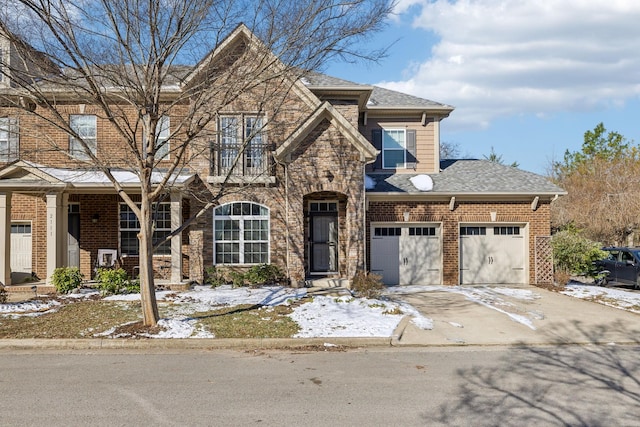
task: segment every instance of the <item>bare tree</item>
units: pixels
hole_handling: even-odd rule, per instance
[[[606,244],[626,244],[628,239],[633,240],[633,235],[640,224],[637,213],[640,209],[640,160],[638,148],[617,132],[608,132],[601,122],[591,131],[585,132],[583,145],[581,150],[574,152],[567,151],[562,162],[555,162],[552,167],[552,179],[569,193],[553,204],[552,221],[554,228],[564,228],[571,226],[583,230],[587,237]]]
[[[169,188],[185,166],[207,150],[212,130],[209,125],[219,112],[232,103],[241,101],[246,94],[273,104],[282,103],[297,81],[309,70],[317,70],[329,61],[344,59],[377,59],[384,53],[359,49],[360,42],[381,28],[392,6],[388,0],[266,0],[241,2],[230,0],[98,0],[94,1],[52,0],[15,0],[16,7],[5,9],[0,29],[15,47],[19,61],[2,59],[0,69],[12,78],[15,87],[0,94],[3,105],[22,110],[65,132],[74,140],[81,155],[71,159],[105,174],[119,195],[139,220],[140,276],[144,325],[155,325],[159,317],[155,298],[152,259],[154,249],[152,216],[154,204],[166,196]],[[63,101],[70,99],[77,104],[85,104],[103,119],[108,120],[122,142],[122,150],[118,156],[103,157],[79,133],[66,112]],[[112,171],[118,166],[136,174],[140,182],[140,202],[136,201]],[[203,214],[226,189],[224,184],[215,188],[208,186],[214,195],[179,228],[172,231],[164,241],[185,229],[191,220]],[[241,44],[225,45],[226,36],[241,30],[246,36]],[[55,138],[46,141],[51,152],[69,153]],[[163,118],[171,113],[171,135],[163,135]],[[160,164],[167,152],[171,160]],[[196,58],[202,59],[193,67]]]

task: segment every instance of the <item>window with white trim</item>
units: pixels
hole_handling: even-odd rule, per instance
[[[122,255],[139,255],[139,247],[138,234],[140,230],[140,224],[135,214],[127,204],[121,202],[119,211],[120,217],[119,223],[120,233],[120,250]],[[153,244],[167,237],[171,232],[171,207],[169,202],[163,202],[154,205],[154,210],[152,218],[154,225]],[[171,252],[170,241],[166,241],[154,251],[154,255],[169,255]]]
[[[406,131],[403,129],[383,129],[382,133],[383,137],[382,145],[383,167],[385,169],[405,168],[406,156]]]
[[[157,122],[156,131],[156,148],[157,146],[156,157],[157,159],[168,160],[169,158],[170,145],[169,141],[170,131],[170,116],[161,116]]]
[[[0,162],[9,162],[19,158],[19,141],[18,118],[8,118],[0,118]]]
[[[270,233],[269,216],[269,209],[259,204],[248,202],[234,202],[219,206],[214,211],[214,258],[215,264],[256,264],[269,263],[269,237]]]
[[[94,156],[97,155],[97,121],[95,115],[70,115],[70,127],[84,142],[89,150]],[[69,144],[69,150],[71,155],[76,158],[82,160],[88,160],[90,157],[88,153],[83,146],[81,141],[74,137],[70,137]]]

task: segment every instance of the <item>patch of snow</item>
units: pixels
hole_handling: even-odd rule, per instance
[[[51,300],[45,301],[36,299],[26,301],[0,304],[0,314],[8,314],[17,317],[18,315],[31,316],[38,316],[48,312],[54,311],[62,304],[55,300]]]
[[[202,329],[196,325],[196,319],[160,319],[158,325],[164,330],[154,335],[149,334],[148,336],[152,338],[214,338],[214,335]]]
[[[295,309],[289,316],[300,326],[300,331],[294,336],[303,338],[318,337],[390,337],[402,318],[403,314],[382,314],[394,310],[397,306],[396,304],[373,299],[339,298],[333,298],[325,296],[315,296],[312,302],[303,304]]]
[[[365,184],[364,182],[365,188],[366,190],[370,190],[374,189],[376,185],[376,181],[371,177],[369,175],[365,175]]]
[[[450,321],[448,322],[446,323],[448,323],[452,326],[459,328],[463,328],[463,325],[459,323]]]
[[[626,291],[618,289],[579,284],[573,282],[566,285],[564,290],[560,293],[570,296],[582,299],[591,300],[601,304],[629,311],[636,313],[640,313],[640,293]]]
[[[417,175],[409,179],[414,187],[420,191],[424,191],[425,192],[433,190],[433,180],[429,175],[421,174],[422,175]]]

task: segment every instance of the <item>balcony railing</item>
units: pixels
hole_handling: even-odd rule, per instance
[[[228,144],[212,143],[212,171],[214,176],[232,176],[236,177],[241,176],[248,177],[271,176],[273,171],[272,164],[272,158],[273,144]]]

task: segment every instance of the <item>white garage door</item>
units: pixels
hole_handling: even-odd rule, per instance
[[[526,283],[525,254],[526,249],[524,231],[524,227],[517,225],[471,225],[460,227],[460,275],[462,284],[519,284]]]
[[[12,272],[17,273],[27,273],[31,274],[32,270],[32,244],[31,223],[11,223],[11,255],[10,264]]]
[[[372,230],[371,251],[371,271],[376,274],[380,274],[384,283],[388,285],[441,284],[442,263],[440,229],[439,225],[424,224],[398,225],[374,225]]]

